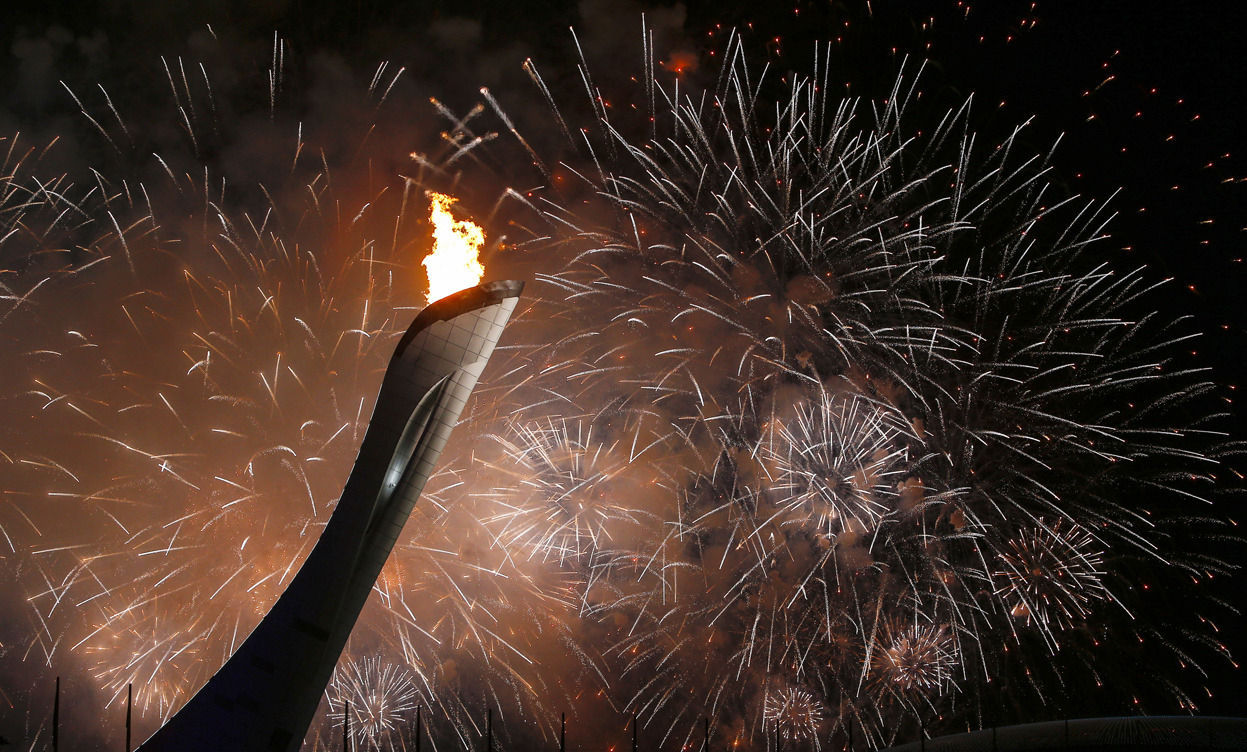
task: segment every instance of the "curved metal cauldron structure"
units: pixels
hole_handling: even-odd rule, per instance
[[[443,449],[516,304],[523,285],[520,281],[486,283],[440,299],[422,310],[402,338],[389,364],[367,431],[345,489],[318,542],[279,600],[235,653],[205,686],[139,749],[143,752],[294,752],[299,749],[338,658],[376,580]]]

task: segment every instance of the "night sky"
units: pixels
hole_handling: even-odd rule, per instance
[[[123,168],[181,137],[166,114],[169,90],[162,61],[208,59],[223,102],[238,113],[263,111],[267,90],[254,82],[270,62],[276,33],[290,62],[282,84],[308,131],[330,145],[328,158],[348,162],[348,146],[333,147],[335,129],[353,128],[371,116],[352,94],[384,61],[407,68],[394,98],[408,131],[399,130],[392,117],[372,139],[408,139],[375,162],[381,169],[408,170],[400,151],[431,148],[444,125],[427,101],[434,96],[455,112],[467,112],[486,85],[508,111],[532,123],[543,108],[520,65],[531,57],[560,96],[575,89],[573,40],[567,29],[574,26],[604,89],[639,72],[640,13],[647,14],[661,65],[694,83],[711,81],[730,29],[739,29],[749,58],[785,75],[810,73],[815,44],[831,41],[832,80],[844,81],[854,96],[885,96],[902,64],[911,72],[925,59],[924,85],[933,111],[974,94],[973,127],[991,138],[1002,138],[1019,122],[1032,119],[1021,145],[1045,153],[1057,139],[1052,178],[1063,193],[1106,199],[1118,215],[1097,258],[1124,268],[1145,265],[1152,280],[1172,279],[1150,301],[1172,317],[1189,316],[1188,330],[1200,332],[1181,365],[1208,368],[1227,418],[1216,425],[1235,439],[1247,438],[1247,416],[1237,404],[1236,385],[1247,382],[1247,150],[1242,123],[1247,115],[1247,72],[1240,49],[1247,34],[1247,5],[1231,0],[1186,4],[1148,0],[1041,0],[1037,2],[928,0],[827,0],[774,3],[690,0],[684,3],[539,0],[532,2],[389,2],[381,0],[226,0],[222,2],[115,0],[46,0],[6,11],[0,35],[0,137],[20,132],[27,145],[59,141],[44,163],[50,172],[100,164]],[[204,147],[199,159],[235,177],[244,203],[256,199],[245,182],[279,160],[265,153],[283,137],[256,117]],[[29,674],[0,677],[0,732],[19,748],[34,723],[25,698]],[[1247,715],[1242,671],[1210,661],[1212,697],[1196,697],[1202,713]],[[136,133],[133,146],[110,150],[66,88],[94,112],[105,111],[99,82]],[[22,619],[0,612],[0,668],[34,659]],[[1247,651],[1244,620],[1227,616],[1217,626],[1237,660]],[[1214,583],[1213,593],[1240,608],[1247,607],[1242,576]],[[1241,499],[1227,486],[1209,516],[1239,520]],[[1241,543],[1221,540],[1198,543],[1233,561],[1243,561]],[[16,578],[0,573],[0,610],[14,598]],[[491,163],[491,179],[506,181],[519,170]],[[554,134],[535,135],[538,152],[556,140]],[[86,690],[75,696],[84,704],[103,701]],[[0,463],[0,492],[7,493],[6,466]],[[1228,466],[1247,473],[1247,463],[1230,458]],[[83,740],[116,739],[83,731]],[[0,258],[0,269],[12,271],[12,259]],[[345,180],[364,173],[344,167]]]

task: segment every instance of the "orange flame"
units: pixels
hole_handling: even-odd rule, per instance
[[[479,260],[479,251],[485,240],[484,233],[481,227],[467,220],[461,221],[455,219],[449,209],[455,198],[430,191],[431,207],[430,219],[433,225],[433,250],[422,262],[426,268],[429,279],[428,302],[433,302],[453,293],[479,284],[485,271]]]

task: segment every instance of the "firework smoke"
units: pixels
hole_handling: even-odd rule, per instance
[[[353,165],[342,176],[302,124],[292,128],[270,185],[226,186],[208,155],[219,145],[218,91],[167,65],[189,154],[158,153],[142,177],[44,177],[42,147],[9,140],[0,187],[0,322],[5,340],[0,462],[10,477],[0,515],[1,542],[30,626],[23,653],[47,664],[81,664],[114,700],[133,681],[148,718],[167,718],[222,662],[281,591],[332,509],[395,335],[425,296],[417,263],[427,244],[424,191],[460,186],[490,233],[492,260],[536,281],[455,444],[378,583],[328,698],[348,702],[369,744],[405,743],[412,701],[424,704],[436,739],[460,745],[479,741],[483,707],[499,708],[501,744],[519,748],[552,738],[561,708],[616,735],[615,721],[635,711],[656,748],[690,745],[710,717],[714,744],[766,750],[778,735],[817,748],[852,724],[874,745],[889,742],[920,717],[974,724],[987,704],[1009,702],[1032,714],[1077,701],[1081,686],[1145,693],[1107,679],[1121,656],[1100,656],[1099,644],[1147,639],[1188,664],[1221,647],[1205,632],[1178,639],[1132,620],[1144,572],[1205,579],[1226,566],[1170,543],[1198,514],[1220,448],[1201,399],[1211,387],[1170,360],[1184,333],[1150,311],[1147,274],[1110,267],[1095,256],[1108,218],[1103,207],[1056,195],[1041,157],[1025,152],[1019,131],[994,144],[972,133],[968,105],[930,114],[912,75],[877,102],[836,98],[824,57],[813,78],[763,76],[734,41],[717,80],[697,89],[648,61],[634,118],[608,102],[583,65],[588,105],[558,102],[533,64],[526,67],[553,116],[533,127],[508,117],[496,97],[456,118],[437,145],[416,152],[410,180]],[[132,139],[123,119],[86,109],[101,138],[121,151]],[[398,81],[383,65],[359,109],[376,113]],[[499,162],[513,185],[548,185],[479,200],[470,184],[497,184]],[[1194,707],[1182,684],[1163,674],[1148,697]],[[524,134],[526,126],[577,136],[561,153]],[[322,718],[308,745],[331,744],[333,718]],[[270,90],[277,99],[283,64],[275,51]]]

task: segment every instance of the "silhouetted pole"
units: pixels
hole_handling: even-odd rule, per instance
[[[637,715],[634,711],[632,715],[632,752],[637,752],[638,747],[637,726]]]
[[[131,752],[131,747],[132,710],[133,699],[132,694],[132,683],[127,683],[127,707],[125,727],[125,752]]]
[[[350,705],[349,701],[344,702],[344,721],[343,744],[343,752],[350,752],[350,726],[349,722],[350,710]]]
[[[852,751],[853,747],[853,718],[851,714],[848,718],[847,726],[848,746],[848,750]]]
[[[704,744],[703,748],[704,752],[709,752],[710,748],[710,740],[709,736],[710,730],[709,718],[704,716]]]
[[[492,708],[487,709],[487,741],[486,752],[492,752]]]
[[[415,752],[420,752],[421,746],[421,727],[422,723],[421,712],[422,708],[418,705],[417,710],[416,729]]]
[[[54,703],[52,725],[52,742],[53,752],[58,752],[59,746],[59,707],[60,685],[60,677],[58,676],[56,680]]]
[[[920,727],[920,751],[925,752],[925,743],[926,739],[925,724],[925,720],[920,713],[919,715]]]
[[[561,713],[561,724],[559,742],[559,746],[560,752],[565,752],[565,734],[566,724],[565,713]]]

